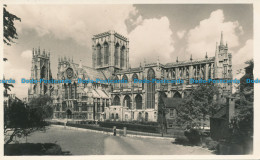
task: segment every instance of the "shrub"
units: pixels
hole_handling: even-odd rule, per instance
[[[175,142],[176,144],[189,145],[189,140],[185,137],[177,137],[175,140]]]
[[[208,137],[203,140],[203,141],[208,149],[211,150],[217,150],[218,148],[219,143],[218,142],[213,140],[209,137]]]
[[[199,130],[194,129],[190,129],[186,131],[185,130],[184,134],[192,145],[199,145],[201,141],[200,138],[201,140],[201,134]]]

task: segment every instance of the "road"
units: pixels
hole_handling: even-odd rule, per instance
[[[209,155],[214,154],[209,151],[200,147],[194,146],[185,146],[174,144],[168,139],[164,139],[142,138],[132,137],[112,136],[101,133],[97,133],[79,130],[70,129],[66,129],[61,127],[50,126],[45,132],[36,132],[26,138],[28,143],[56,143],[60,145],[63,151],[70,151],[72,155]],[[25,139],[21,139],[21,141],[25,141]]]

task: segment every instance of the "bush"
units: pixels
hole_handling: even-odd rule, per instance
[[[184,134],[187,138],[189,140],[190,144],[195,145],[199,145],[201,141],[201,134],[199,130],[194,129],[190,129],[186,131],[185,130]]]
[[[189,140],[185,137],[179,137],[175,139],[175,143],[178,144],[185,145],[189,145]]]
[[[213,140],[209,137],[206,138],[202,141],[204,142],[206,147],[210,150],[217,150],[218,148],[219,143],[218,142]]]

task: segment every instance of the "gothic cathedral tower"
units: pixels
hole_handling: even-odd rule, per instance
[[[48,80],[52,79],[52,76],[50,66],[50,52],[47,53],[44,49],[42,52],[42,54],[40,48],[37,49],[33,49],[32,54],[32,61],[31,74],[31,78],[29,79],[38,80],[38,81],[41,79]],[[50,91],[52,87],[53,86],[49,83],[41,83],[37,82],[39,83],[30,83],[30,87],[28,91],[28,99],[30,102],[30,99],[37,96],[46,94],[50,95]]]
[[[92,41],[92,49],[93,53],[92,54],[92,64],[93,68],[104,71],[108,71],[112,74],[117,70],[128,69],[129,65],[129,43],[128,38],[125,37],[121,35],[114,31],[111,31],[99,34],[93,36]]]
[[[224,45],[223,38],[223,34],[221,31],[220,45],[216,44],[215,58],[215,62],[214,64],[215,68],[214,75],[214,79],[219,80],[232,80],[232,55],[228,50],[228,44]],[[223,92],[222,93],[223,96],[230,95],[232,91],[232,83],[222,83],[218,86],[220,86]]]

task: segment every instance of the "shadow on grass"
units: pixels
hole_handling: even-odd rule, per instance
[[[62,151],[61,147],[58,145],[54,143],[23,143],[21,144],[10,144],[4,145],[4,155],[7,156],[11,156],[28,155],[71,155],[70,151]]]

